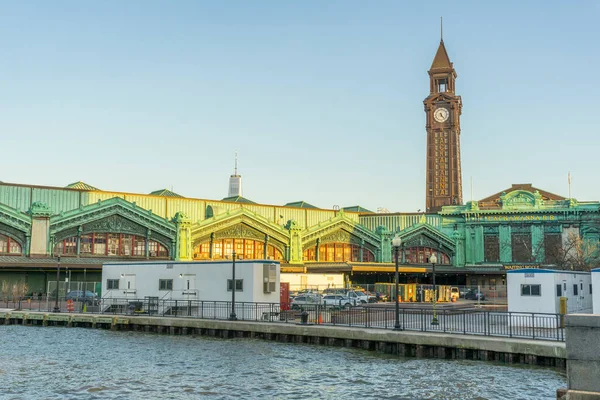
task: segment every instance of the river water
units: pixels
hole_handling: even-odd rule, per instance
[[[454,399],[556,399],[556,388],[567,386],[564,371],[545,368],[506,365],[475,361],[467,361],[403,358],[355,349],[282,343],[250,339],[219,339],[196,336],[172,336],[143,333],[56,327],[29,327],[0,325],[0,399],[302,399]]]

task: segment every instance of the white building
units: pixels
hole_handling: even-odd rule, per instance
[[[344,289],[344,274],[328,274],[306,273],[282,273],[280,278],[282,282],[287,282],[290,286],[290,291],[294,292],[304,289],[310,289],[320,291],[329,288],[337,288]]]
[[[593,300],[593,312],[596,314],[600,314],[600,268],[592,269],[591,276],[592,284],[591,288],[593,292],[592,294]]]
[[[154,262],[107,263],[102,266],[102,295],[104,307],[129,306],[133,301],[146,307],[149,301],[153,304],[167,304],[171,307],[175,300],[189,303],[187,307],[206,307],[201,302],[228,302],[232,300],[232,261],[213,262],[185,262],[164,261]],[[237,307],[241,307],[243,303],[280,303],[280,265],[278,261],[266,260],[241,260],[235,262],[235,277],[236,283],[235,298]],[[164,310],[154,310],[159,313],[164,313]]]
[[[542,269],[522,269],[507,271],[507,288],[508,312],[541,313],[558,314],[560,310],[560,297],[567,297],[567,313],[588,313],[592,311],[592,296],[591,277],[589,272],[569,271]]]

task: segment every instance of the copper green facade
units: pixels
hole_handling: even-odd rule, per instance
[[[19,244],[22,251],[17,254],[0,253],[0,267],[6,270],[27,271],[34,267],[53,267],[55,243],[71,238],[75,253],[63,256],[62,261],[76,268],[98,268],[108,259],[131,259],[119,256],[91,256],[81,254],[81,238],[92,233],[122,234],[158,243],[166,249],[166,258],[176,260],[191,260],[195,258],[195,249],[202,243],[213,243],[214,239],[244,239],[276,250],[281,255],[283,267],[291,270],[324,271],[329,269],[351,271],[357,264],[381,271],[380,266],[392,266],[391,239],[398,234],[403,240],[403,250],[408,254],[416,248],[448,255],[448,263],[443,270],[461,273],[479,271],[498,273],[517,264],[545,264],[544,241],[550,233],[557,235],[576,234],[589,246],[597,248],[600,238],[600,202],[581,203],[533,188],[529,185],[515,185],[503,192],[479,202],[473,201],[463,206],[450,206],[435,214],[376,214],[302,207],[266,205],[253,203],[195,199],[181,197],[108,192],[98,190],[88,185],[77,188],[57,188],[0,183],[0,234]],[[512,259],[515,232],[531,241],[531,249],[539,249],[525,262]],[[317,253],[329,243],[329,249],[347,244],[358,259],[325,260],[325,255]],[[490,236],[498,242],[498,257],[494,261],[485,257]],[[416,253],[416,258],[406,264],[413,267],[428,267],[428,259]],[[151,257],[147,246],[136,258],[146,259]],[[371,263],[362,262],[366,253],[373,255]],[[305,259],[311,250],[313,259]]]

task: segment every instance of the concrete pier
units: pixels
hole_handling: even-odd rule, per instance
[[[283,342],[350,347],[398,355],[404,357],[423,357],[447,359],[467,359],[508,363],[531,364],[565,368],[566,350],[565,343],[557,341],[532,340],[472,335],[464,335],[411,331],[401,331],[320,325],[306,325],[291,323],[216,320],[164,317],[50,313],[36,312],[9,311],[0,313],[0,324],[14,324],[48,326],[80,327],[100,329],[126,330],[175,335],[201,335],[224,338],[256,338]]]
[[[566,336],[567,374],[568,390],[561,390],[557,392],[557,399],[576,400],[600,400],[600,315],[596,314],[573,314],[565,316]]]

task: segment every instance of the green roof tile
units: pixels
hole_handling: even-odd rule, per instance
[[[91,190],[89,191],[96,190],[101,190],[97,188],[85,183],[86,182],[79,181],[78,182],[72,183],[66,186],[66,188],[84,190]]]
[[[222,201],[231,202],[243,203],[254,204],[258,204],[254,202],[241,196],[230,196],[232,197],[227,197],[222,199]]]
[[[373,213],[373,212],[360,206],[351,206],[349,207],[343,207],[343,210],[346,211],[352,212],[369,213]]]
[[[293,207],[303,208],[318,209],[318,207],[312,205],[304,201],[299,201],[295,202],[291,202],[284,205],[284,206]]]
[[[159,190],[154,191],[148,194],[152,195],[166,197],[184,198],[185,197],[178,194],[167,189],[161,189]]]

